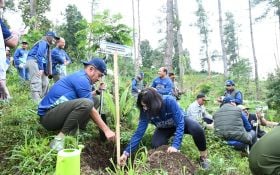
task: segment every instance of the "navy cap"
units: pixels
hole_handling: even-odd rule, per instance
[[[225,83],[226,86],[234,86],[235,84],[233,80],[227,80]]]
[[[50,31],[49,30],[46,34],[46,36],[50,36],[55,38],[57,40],[61,39],[55,34],[57,33]]]
[[[23,41],[20,43],[24,44],[28,44],[28,42],[27,41]]]
[[[224,98],[223,101],[224,104],[227,103],[235,102],[234,103],[236,102],[234,98],[230,96],[228,96]]]
[[[95,67],[97,69],[102,73],[106,75],[107,73],[107,72],[106,64],[103,59],[99,58],[94,58],[89,61],[87,63],[86,61],[82,61],[82,63],[85,65],[91,65]]]

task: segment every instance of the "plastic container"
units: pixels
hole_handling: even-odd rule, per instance
[[[56,169],[56,175],[80,175],[80,157],[81,151],[84,147],[83,145],[79,145],[79,149],[64,149],[58,152],[57,158]]]

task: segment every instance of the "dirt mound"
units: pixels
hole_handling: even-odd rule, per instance
[[[148,153],[149,157],[148,158],[150,164],[150,168],[153,169],[162,169],[168,172],[168,175],[173,175],[190,174],[194,174],[196,168],[194,164],[183,154],[179,152],[169,153],[166,152],[168,147],[167,144],[156,149],[150,150]]]
[[[85,147],[82,152],[81,159],[81,172],[83,172],[83,174],[91,174],[94,172],[99,172],[103,171],[107,167],[111,167],[112,165],[110,161],[110,159],[116,160],[115,145],[112,143],[104,142],[104,143],[98,140],[93,140],[95,141],[87,142],[85,145]]]

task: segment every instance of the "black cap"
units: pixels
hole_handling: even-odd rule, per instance
[[[208,99],[206,99],[206,95],[203,93],[199,93],[196,98],[198,99],[201,98],[205,98],[205,101],[208,101]]]

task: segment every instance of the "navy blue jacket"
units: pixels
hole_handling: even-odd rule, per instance
[[[141,140],[144,135],[149,123],[151,123],[157,127],[158,128],[176,128],[173,141],[172,146],[178,149],[180,148],[182,140],[184,133],[184,118],[185,116],[183,111],[179,106],[174,97],[167,95],[168,96],[163,96],[163,103],[160,112],[161,113],[157,116],[148,117],[148,116],[147,112],[143,111],[144,110],[140,111],[140,117],[137,129],[131,139],[130,142],[124,151],[128,153],[130,153],[134,152],[137,148]]]

